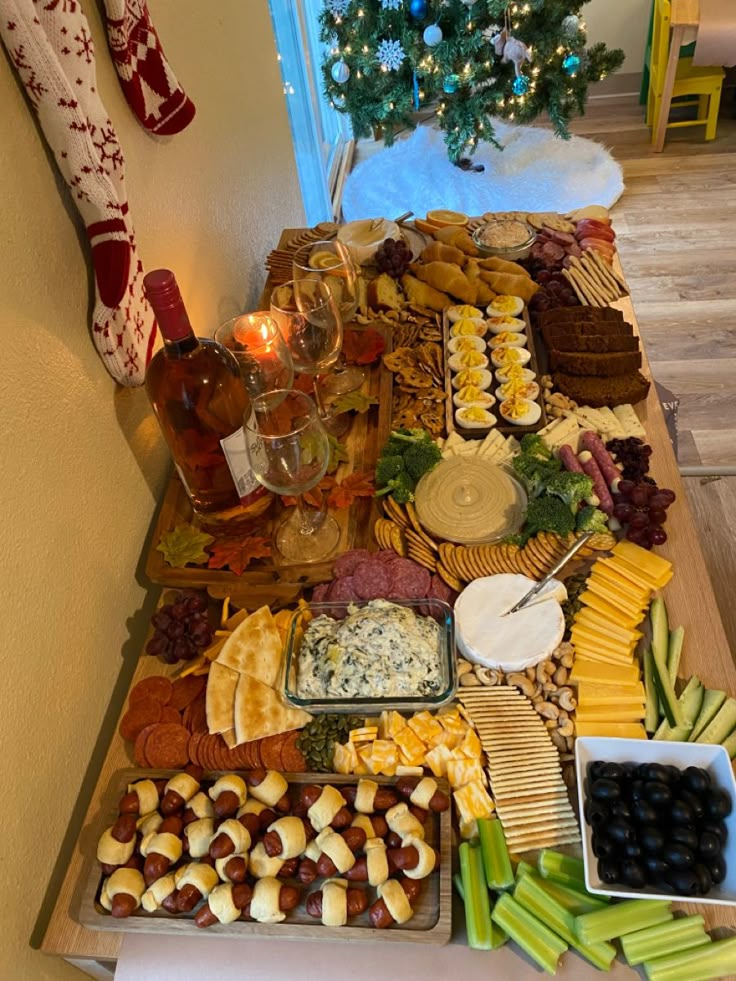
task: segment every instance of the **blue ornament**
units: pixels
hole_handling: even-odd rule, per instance
[[[512,86],[513,93],[518,96],[524,95],[528,92],[530,81],[528,77],[522,74],[514,79]]]
[[[421,19],[425,17],[427,12],[427,0],[411,0],[410,7],[410,13],[413,18],[417,19]]]
[[[446,75],[443,81],[443,91],[447,94],[454,94],[457,90],[460,80],[457,74]]]
[[[334,81],[339,84],[345,84],[350,76],[350,68],[344,61],[340,60],[333,65],[331,71],[331,75]]]
[[[566,73],[571,76],[575,75],[580,68],[581,60],[579,56],[575,54],[570,54],[565,57],[562,63],[562,66]]]
[[[441,29],[438,25],[434,24],[427,27],[423,34],[423,39],[426,45],[430,47],[433,47],[439,44],[443,39],[443,33]]]

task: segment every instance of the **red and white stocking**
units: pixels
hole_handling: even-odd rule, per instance
[[[106,22],[109,45],[125,97],[144,128],[158,135],[170,135],[180,132],[190,123],[195,114],[195,106],[183,90],[166,59],[145,0],[104,0],[107,15]]]
[[[92,330],[93,341],[110,375],[125,386],[142,385],[156,334],[155,319],[142,293],[143,267],[137,253],[124,184],[124,162],[115,131],[97,92],[93,45],[88,22],[77,0],[0,0],[0,35],[39,120],[41,127],[85,224],[92,249],[96,288]]]

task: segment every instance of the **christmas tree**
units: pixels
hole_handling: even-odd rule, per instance
[[[494,143],[493,117],[526,123],[546,111],[558,136],[568,139],[570,118],[584,112],[588,85],[620,67],[624,57],[622,50],[609,50],[602,42],[586,49],[586,31],[580,12],[585,3],[567,0],[325,0],[320,16],[321,36],[328,46],[322,67],[326,95],[335,108],[350,115],[355,138],[369,136],[373,128],[380,127],[389,146],[397,129],[414,125],[412,114],[424,108],[434,108],[453,163],[472,154],[481,139]]]

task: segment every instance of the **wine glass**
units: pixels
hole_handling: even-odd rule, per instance
[[[349,250],[343,242],[336,239],[306,244],[294,254],[292,265],[293,277],[296,281],[305,279],[320,280],[328,286],[337,304],[344,324],[348,322],[355,316],[359,303],[358,280],[359,276]],[[323,383],[326,391],[332,394],[342,394],[359,389],[365,380],[365,372],[355,365],[347,366],[341,355],[339,365]]]
[[[317,484],[326,473],[330,452],[327,435],[312,399],[303,392],[276,390],[256,396],[244,421],[245,445],[254,475],[263,486],[279,495],[296,495],[297,506],[286,512],[274,531],[273,544],[286,562],[315,562],[324,559],[334,551],[340,539],[340,528],[334,518],[320,510],[307,508],[302,495]]]
[[[242,315],[230,320],[218,327],[215,333],[215,340],[232,352],[239,364],[244,385],[251,398],[275,389],[288,390],[293,385],[294,369],[290,352],[277,325],[267,312],[261,311]]]
[[[271,294],[271,314],[281,330],[289,349],[295,371],[313,376],[314,395],[321,420],[326,429],[334,435],[343,435],[350,422],[346,420],[340,421],[330,414],[324,405],[317,376],[333,367],[337,360],[341,349],[343,333],[341,316],[328,286],[319,280],[304,279],[291,281],[276,287]]]

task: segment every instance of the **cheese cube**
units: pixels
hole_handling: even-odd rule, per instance
[[[489,817],[495,809],[494,803],[480,780],[475,780],[452,792],[460,823],[469,823],[475,819]]]
[[[396,734],[406,727],[407,722],[403,715],[397,711],[392,710],[386,713],[387,717],[386,734],[381,738],[391,739],[395,739]]]
[[[464,738],[464,734],[458,734],[449,730],[443,729],[439,734],[432,739],[428,745],[433,748],[439,745],[444,745],[451,750],[461,744]]]
[[[410,765],[422,765],[424,761],[426,748],[411,727],[407,725],[395,736],[394,740],[400,751],[401,755],[401,762]]]
[[[478,736],[474,729],[469,728],[467,731],[463,741],[457,748],[452,751],[452,755],[454,759],[468,758],[471,759],[479,759],[482,754],[482,747]]]
[[[423,776],[425,770],[420,766],[408,766],[399,764],[396,768],[395,776],[399,777],[402,776]]]
[[[381,773],[387,776],[394,776],[398,762],[398,748],[394,741],[384,740],[375,740],[372,745],[371,767],[374,773]]]
[[[485,782],[483,769],[479,759],[465,759],[459,760],[450,760],[447,764],[447,775],[448,781],[453,789],[458,789],[468,783],[475,781]]]
[[[407,724],[424,744],[427,746],[431,745],[434,737],[442,733],[442,726],[437,720],[433,718],[429,712],[425,711],[416,714],[408,720]]]
[[[350,731],[349,738],[350,741],[356,743],[362,743],[371,741],[377,738],[378,734],[378,726],[364,726],[366,727],[357,728]]]
[[[359,760],[355,746],[352,742],[343,745],[339,744],[335,745],[333,757],[333,765],[336,773],[349,774],[354,772]]]
[[[435,777],[444,777],[447,772],[447,765],[453,758],[452,753],[448,747],[442,743],[425,753],[425,760],[427,765],[431,768],[432,772]]]
[[[373,762],[373,742],[360,747],[357,751],[360,762],[365,768],[366,773],[374,775],[378,772],[374,767]],[[358,772],[357,768],[354,772]]]

